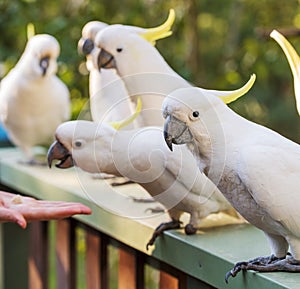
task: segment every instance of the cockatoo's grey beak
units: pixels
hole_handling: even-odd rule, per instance
[[[45,76],[48,68],[49,67],[49,63],[50,59],[49,56],[48,56],[41,58],[41,59],[39,64],[42,69],[42,75]]]
[[[54,160],[58,160],[61,161],[57,164],[55,166],[62,169],[69,168],[73,166],[74,166],[74,164],[71,153],[58,141],[55,141],[50,147],[48,151],[47,158],[49,167],[51,168],[52,163]]]
[[[78,52],[81,54],[85,55],[85,56],[90,54],[94,48],[94,43],[91,39],[87,39],[81,38],[78,43]]]
[[[191,142],[193,138],[191,133],[189,129],[186,124],[182,121],[178,119],[173,116],[168,115],[165,122],[164,127],[164,136],[166,143],[171,151],[172,151],[172,144],[183,144]]]
[[[113,55],[112,55],[105,50],[103,49],[101,49],[101,50],[98,57],[98,69],[101,70],[101,68],[117,68],[116,65],[116,63]]]

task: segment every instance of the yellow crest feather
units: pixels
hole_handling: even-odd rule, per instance
[[[248,82],[242,87],[236,90],[234,90],[223,95],[220,95],[219,97],[224,103],[228,104],[234,101],[239,98],[245,94],[250,90],[254,83],[256,79],[256,75],[254,74],[252,74]]]
[[[157,27],[146,29],[145,28],[146,31],[139,34],[142,36],[142,37],[153,45],[155,45],[157,39],[158,40],[170,36],[172,33],[171,29],[173,24],[175,20],[175,13],[174,9],[170,9],[169,11],[169,15],[166,21],[161,25]]]
[[[288,61],[294,77],[298,75],[298,68],[300,61],[299,55],[297,53],[294,48],[288,40],[281,34],[278,31],[274,30],[273,30],[270,35],[270,37],[274,39],[280,46],[284,52],[284,53],[286,56]]]
[[[134,114],[130,116],[123,120],[116,122],[111,122],[109,123],[114,129],[119,130],[133,122],[138,116],[139,115],[141,111],[142,103],[140,96],[137,100],[136,110],[135,110]]]
[[[27,26],[27,40],[28,40],[35,35],[35,28],[33,23],[28,23]]]
[[[275,30],[273,30],[270,35],[271,39],[272,38],[279,44],[283,51],[287,59],[291,69],[294,80],[294,89],[296,101],[296,105],[299,116],[300,114],[300,98],[298,86],[300,77],[300,70],[299,72],[300,64],[300,58],[298,54],[294,48],[291,44],[282,34]]]

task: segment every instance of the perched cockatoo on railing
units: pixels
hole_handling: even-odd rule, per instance
[[[60,51],[60,47],[58,42],[53,36],[46,34],[39,34],[33,36],[29,39],[23,54],[15,66],[1,82],[0,91],[0,117],[3,124],[8,133],[10,140],[23,151],[27,158],[26,163],[35,164],[41,163],[34,156],[32,148],[38,145],[48,146],[52,143],[55,131],[58,125],[70,118],[70,98],[67,86],[56,76],[57,66],[57,61]]]
[[[245,262],[239,262],[226,276],[226,282],[230,276],[234,276],[241,270],[253,270],[265,272],[278,271],[300,272],[300,196],[299,192],[300,184],[300,146],[275,132],[267,128],[249,121],[235,113],[218,98],[208,91],[204,91],[198,88],[183,88],[172,92],[165,100],[163,104],[163,114],[165,118],[164,137],[170,149],[172,149],[172,144],[186,144],[196,157],[201,160],[202,168],[208,177],[220,190],[232,205],[244,218],[264,232],[270,244],[272,255],[267,257],[261,257]],[[287,254],[290,247],[291,254]]]

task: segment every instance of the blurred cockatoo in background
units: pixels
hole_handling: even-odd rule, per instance
[[[95,38],[98,32],[108,26],[107,24],[99,21],[90,21],[82,28],[82,36],[78,43],[78,48],[80,52],[86,56],[86,66],[89,72],[89,84],[90,108],[93,121],[97,122],[108,121],[115,121],[123,119],[133,113],[134,105],[128,96],[128,94],[123,82],[114,69],[99,71],[97,63],[100,50],[94,43]],[[133,124],[126,126],[126,129],[132,128]]]
[[[12,142],[22,150],[27,158],[27,162],[34,164],[40,163],[35,159],[32,147],[39,145],[48,146],[53,141],[54,133],[58,125],[70,118],[70,98],[68,89],[64,83],[56,76],[57,66],[57,61],[60,51],[60,47],[58,42],[53,36],[46,34],[38,34],[29,39],[23,54],[15,66],[1,82],[0,91],[0,118]]]
[[[226,282],[230,276],[234,276],[241,270],[253,270],[265,272],[278,271],[300,272],[300,196],[299,192],[300,182],[300,146],[275,132],[267,128],[249,121],[235,113],[219,99],[212,94],[196,88],[186,88],[174,91],[165,100],[163,106],[163,114],[166,119],[165,123],[164,134],[168,146],[172,149],[172,144],[186,144],[198,159],[201,159],[206,174],[215,184],[238,212],[247,220],[255,226],[263,230],[270,244],[272,255],[265,257],[258,257],[247,262],[239,262],[226,276]],[[291,255],[287,254],[290,246]]]
[[[298,114],[300,114],[300,60],[299,56],[293,47],[289,42],[282,34],[275,30],[273,30],[270,35],[280,46],[284,52],[284,54],[285,54],[291,69],[294,80],[294,89]]]

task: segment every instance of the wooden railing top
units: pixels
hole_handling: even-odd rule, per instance
[[[134,203],[130,196],[147,197],[145,191],[135,184],[112,188],[106,180],[93,179],[90,175],[76,169],[61,170],[54,168],[50,169],[46,167],[32,167],[20,164],[21,155],[17,149],[12,148],[0,149],[0,182],[5,185],[19,192],[42,199],[54,200],[75,201],[88,205],[93,211],[91,216],[79,215],[75,216],[76,219],[116,239],[137,250],[141,251],[217,288],[300,288],[300,274],[294,273],[258,273],[252,272],[242,273],[230,281],[229,285],[225,284],[224,279],[225,273],[230,270],[235,262],[269,254],[269,247],[263,233],[249,224],[231,225],[213,228],[205,229],[196,235],[187,236],[180,230],[166,232],[163,236],[157,240],[155,246],[148,251],[146,249],[146,244],[152,234],[154,229],[160,222],[168,220],[168,216],[164,214],[153,215],[146,210],[151,207],[156,207],[160,204]]]

